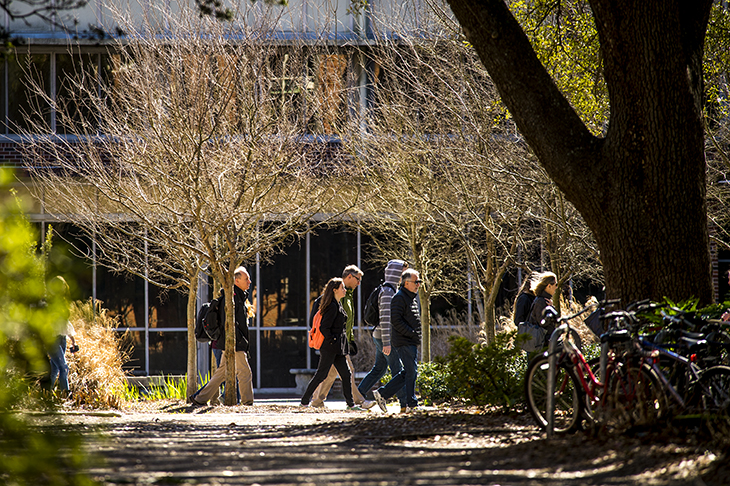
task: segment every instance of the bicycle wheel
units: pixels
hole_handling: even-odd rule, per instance
[[[555,392],[555,400],[553,428],[556,433],[563,433],[575,431],[580,427],[582,408],[578,390],[580,385],[571,370],[566,366],[558,366],[556,371]],[[547,429],[547,420],[546,416],[547,400],[548,358],[544,356],[538,356],[529,363],[526,374],[525,383],[525,394],[529,410],[538,425],[543,429]]]
[[[700,407],[703,412],[726,415],[730,412],[730,367],[726,366],[716,366],[704,370],[694,388],[694,394],[689,405]]]
[[[623,364],[613,369],[608,378],[607,390],[604,402],[602,407],[601,420],[604,424],[616,428],[625,428],[640,425],[647,425],[655,423],[667,414],[668,404],[660,381],[653,370],[648,365],[634,366]]]

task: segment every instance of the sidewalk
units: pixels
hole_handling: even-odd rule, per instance
[[[300,407],[300,398],[267,398],[264,394],[264,398],[254,397],[254,407],[259,406],[269,406],[273,405],[280,406],[287,406]],[[325,410],[346,410],[347,406],[343,399],[329,398],[325,402]],[[396,402],[392,402],[387,404],[388,414],[400,414],[400,405]],[[369,411],[380,414],[384,414],[376,403]],[[420,406],[418,410],[425,411],[436,410],[436,407]],[[309,409],[314,410],[318,408],[309,406]]]

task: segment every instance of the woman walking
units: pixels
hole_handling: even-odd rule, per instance
[[[543,272],[537,276],[532,285],[532,290],[535,296],[530,313],[530,322],[545,328],[547,332],[545,338],[547,343],[554,330],[554,325],[551,321],[547,326],[543,326],[543,312],[546,307],[553,305],[552,298],[557,289],[558,285],[557,278],[555,274],[551,272]]]
[[[327,284],[321,298],[319,309],[322,315],[320,329],[324,337],[320,350],[320,356],[317,371],[309,383],[301,400],[301,406],[308,406],[315,390],[319,384],[325,380],[331,367],[334,365],[341,379],[344,396],[349,410],[365,410],[354,405],[351,386],[351,376],[346,357],[348,353],[348,344],[345,334],[347,315],[340,302],[347,292],[342,278],[331,278]]]

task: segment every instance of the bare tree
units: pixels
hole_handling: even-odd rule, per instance
[[[90,230],[110,261],[126,269],[157,267],[153,273],[172,286],[187,286],[189,350],[194,349],[194,304],[197,273],[203,264],[226,292],[226,350],[235,350],[233,272],[240,264],[271,255],[288,241],[306,232],[316,213],[320,222],[349,206],[338,197],[338,183],[347,180],[344,165],[336,162],[323,170],[310,154],[319,149],[316,139],[304,137],[313,120],[324,119],[322,106],[305,98],[311,90],[308,68],[312,60],[334,55],[325,49],[293,43],[282,46],[271,42],[277,11],[250,8],[233,28],[201,17],[191,8],[174,15],[162,10],[152,10],[143,25],[136,25],[119,12],[118,21],[128,36],[118,41],[110,52],[111,71],[100,92],[95,81],[101,74],[90,68],[65,81],[72,84],[68,98],[45,99],[57,112],[64,130],[78,137],[39,136],[42,126],[29,135],[26,145],[38,194],[42,193],[49,211],[59,213]],[[235,384],[235,353],[226,353],[227,381]],[[226,387],[225,404],[235,404],[235,387]],[[149,245],[155,257],[151,258],[137,243]],[[194,352],[188,354],[189,377],[193,368]],[[40,85],[36,87],[37,96],[45,96]]]
[[[421,292],[425,315],[431,293],[475,291],[479,319],[490,342],[496,331],[496,301],[506,272],[518,262],[531,269],[541,266],[541,252],[534,252],[537,260],[529,261],[528,249],[546,248],[550,266],[565,280],[580,273],[595,275],[598,262],[587,257],[595,254],[590,247],[590,234],[572,206],[566,202],[519,137],[472,46],[464,42],[458,26],[442,3],[431,2],[428,8],[418,12],[417,19],[400,23],[394,17],[378,23],[396,29],[398,36],[376,35],[376,44],[364,53],[373,65],[373,106],[366,114],[367,132],[349,137],[355,144],[353,151],[363,162],[369,194],[361,200],[367,207],[359,221],[362,230],[381,236],[375,240],[379,246],[387,245],[394,251],[408,249],[405,259],[413,259],[416,266],[427,263],[426,286]],[[366,214],[383,214],[376,223]],[[362,229],[375,224],[375,230]]]

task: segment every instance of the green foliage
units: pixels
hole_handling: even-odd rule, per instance
[[[447,402],[454,398],[454,392],[449,386],[448,379],[447,368],[443,363],[437,362],[430,362],[426,363],[419,363],[418,368],[418,373],[416,386],[420,396],[425,405],[431,405],[435,403],[440,403]]]
[[[438,360],[438,365],[434,370],[430,370],[431,375],[426,382],[430,385],[429,391],[433,389],[433,400],[444,395],[464,401],[466,404],[482,406],[489,405],[499,406],[508,411],[523,400],[522,381],[526,365],[524,354],[519,348],[512,345],[516,332],[498,334],[490,345],[476,344],[463,337],[453,336],[449,339],[451,348],[447,356]],[[443,377],[438,376],[443,370]]]
[[[119,398],[124,401],[129,402],[134,402],[144,400],[166,400],[173,399],[186,400],[187,396],[187,376],[182,377],[182,379],[178,379],[171,376],[163,377],[162,384],[145,387],[140,388],[125,381],[119,393]],[[210,374],[206,374],[206,376],[201,378],[201,382],[204,383],[210,379]]]
[[[41,430],[28,424],[24,414],[11,413],[19,407],[30,408],[43,408],[49,405],[38,391],[37,377],[47,373],[49,366],[46,351],[69,315],[65,296],[57,292],[46,293],[44,257],[36,255],[37,237],[23,213],[23,202],[5,188],[13,176],[8,171],[0,170],[0,440],[0,484],[39,484],[74,485],[91,484],[90,480],[76,473],[86,460],[81,451],[78,439],[63,431],[54,429]]]
[[[143,392],[144,399],[149,400],[156,400],[177,399],[186,400],[187,396],[187,378],[185,377],[179,380],[172,377],[172,376],[163,377],[162,386],[153,386]]]
[[[598,35],[591,10],[586,0],[570,0],[562,2],[556,2],[544,0],[521,0],[510,3],[510,8],[530,40],[540,60],[554,79],[557,86],[566,97],[590,130],[595,134],[600,134],[609,117],[609,101],[604,79]]]

